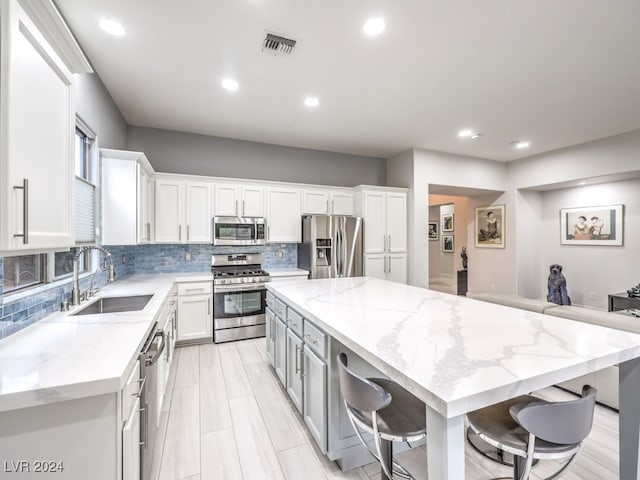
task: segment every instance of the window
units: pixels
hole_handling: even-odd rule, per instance
[[[95,183],[97,183],[97,157],[95,133],[78,117],[75,133],[75,173],[76,177],[75,188],[75,239],[77,245],[88,245],[95,244],[96,238],[96,190]],[[71,276],[73,272],[73,258],[78,249],[73,247],[70,251],[57,252],[50,257],[49,278],[55,280]],[[90,252],[84,252],[79,260],[79,273],[84,273],[90,271],[93,258]]]
[[[92,138],[86,134],[81,128],[76,127],[75,134],[75,172],[76,176],[89,181],[91,172],[90,157],[90,147],[92,142]]]
[[[79,248],[73,248],[68,251],[55,253],[54,258],[53,273],[49,276],[53,280],[58,280],[73,275],[73,259]],[[84,251],[79,258],[79,273],[85,273],[89,271],[92,262],[91,251]]]
[[[44,283],[46,270],[46,255],[37,254],[35,255],[30,255],[11,257],[4,257],[3,262],[3,293],[5,294],[17,290]]]

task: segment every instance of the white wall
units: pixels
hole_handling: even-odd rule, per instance
[[[637,172],[640,168],[640,130],[615,136],[512,162],[508,164],[509,181],[512,186],[519,189],[538,186],[542,186],[562,182],[627,172]]]
[[[541,264],[536,277],[528,280],[538,282],[540,289],[546,290],[546,285],[549,265],[555,263],[563,264],[563,273],[567,279],[568,291],[574,304],[607,309],[607,294],[623,292],[640,281],[640,246],[638,242],[640,238],[640,179],[627,181],[607,183],[600,185],[580,187],[542,193],[541,228],[539,233],[540,243],[544,246],[541,250]],[[624,243],[623,247],[602,246],[560,245],[560,221],[559,210],[565,207],[607,205],[624,204]],[[595,301],[589,298],[590,291],[596,295]]]
[[[429,268],[428,239],[425,234],[424,223],[428,216],[429,184],[488,190],[504,191],[507,185],[506,176],[507,172],[505,163],[419,149],[414,149],[411,156],[409,151],[387,161],[387,184],[391,186],[410,187],[408,206],[409,223],[408,242],[409,259],[408,270],[409,284],[424,287],[428,287]]]

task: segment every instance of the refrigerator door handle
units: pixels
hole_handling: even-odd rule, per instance
[[[347,266],[348,254],[347,247],[348,249],[347,243],[345,239],[346,233],[346,217],[342,217],[342,237],[343,235],[342,242],[342,248],[343,252],[342,257],[342,266],[343,276],[348,276]]]
[[[342,263],[342,227],[338,220],[338,226],[336,232],[336,237],[337,243],[336,241],[337,259],[337,268],[336,277],[340,278],[343,276]]]

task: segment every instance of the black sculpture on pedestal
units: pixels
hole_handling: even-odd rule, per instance
[[[468,259],[467,256],[466,247],[463,246],[461,251],[462,265],[464,270],[467,270]]]

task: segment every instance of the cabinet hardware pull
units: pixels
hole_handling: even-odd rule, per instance
[[[28,226],[28,200],[29,194],[28,179],[24,178],[23,180],[23,184],[19,186],[15,186],[12,188],[23,190],[23,234],[14,234],[14,237],[22,237],[23,241],[22,243],[26,245],[29,241]]]
[[[331,213],[335,213],[334,199],[333,201],[332,199],[331,204]]]
[[[299,361],[299,346],[297,345],[295,345],[295,373],[299,373],[300,372]]]
[[[388,257],[388,272],[390,275],[391,271],[391,259],[392,258]]]
[[[238,200],[235,200],[235,212],[237,216],[238,214]]]
[[[179,225],[179,241],[181,241],[181,225]]]
[[[246,215],[245,214],[245,200],[242,200],[242,216]]]
[[[209,299],[207,300],[208,306],[208,314],[211,314],[211,300]]]
[[[205,289],[201,288],[189,288],[185,289],[185,291],[202,291]]]
[[[386,252],[387,248],[387,239],[386,235],[383,235],[383,251]]]
[[[329,200],[326,200],[326,207],[327,213],[331,213],[329,209]]]
[[[186,230],[187,228],[187,236],[186,240],[189,241],[190,239],[190,225],[187,225]]]
[[[388,250],[390,253],[391,249],[391,235],[388,235]]]
[[[304,350],[302,349],[301,348],[302,363],[301,367],[300,378],[303,379],[306,375],[306,373],[304,369],[304,358],[307,357],[307,356]]]

